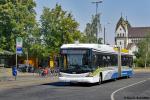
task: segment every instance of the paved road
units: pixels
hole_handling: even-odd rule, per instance
[[[122,79],[115,81],[111,81],[103,83],[105,84],[99,85],[85,85],[81,84],[71,85],[57,82],[53,83],[38,85],[30,86],[26,87],[22,87],[6,90],[1,90],[0,93],[0,100],[112,100],[150,100],[150,73],[137,73],[132,77],[134,78]]]

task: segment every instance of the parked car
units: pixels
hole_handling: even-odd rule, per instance
[[[35,69],[33,66],[29,65],[27,68],[27,72],[32,73],[36,70]]]
[[[17,71],[23,72],[27,72],[27,66],[29,65],[23,64],[18,64],[17,69],[19,70]]]
[[[17,70],[20,72],[27,72],[32,73],[36,70],[35,69],[32,65],[22,64],[18,64],[17,66]],[[13,66],[16,67],[16,65]]]

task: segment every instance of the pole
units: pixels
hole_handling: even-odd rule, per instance
[[[95,1],[97,2],[93,2],[91,3],[96,4],[96,16],[97,14],[98,4],[103,2],[101,1]]]
[[[97,1],[96,4],[96,15],[97,15],[98,3]]]
[[[91,3],[96,4],[96,41],[98,44],[98,25],[97,22],[98,24],[97,19],[97,14],[98,4],[103,2],[101,1],[95,1],[97,2],[93,2]]]
[[[28,72],[29,65],[28,54],[28,48],[27,51],[27,67],[26,71]]]
[[[28,49],[27,52],[27,64],[29,64],[28,53]]]
[[[119,45],[118,50],[118,76],[121,77],[121,47]]]
[[[147,50],[145,60],[145,70],[147,66],[147,61],[149,49],[149,42],[147,45]]]
[[[3,79],[6,80],[7,80],[7,79],[6,75],[7,77],[6,73],[5,64],[4,63],[2,64],[3,68]]]
[[[16,69],[17,67],[17,45],[16,47]],[[16,74],[15,76],[15,81],[16,79]]]
[[[105,25],[104,27],[104,45],[105,43]]]

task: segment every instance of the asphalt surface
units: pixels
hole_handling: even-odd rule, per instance
[[[25,87],[21,87],[5,90],[0,90],[0,100],[150,100],[150,73],[137,73],[131,78],[125,79],[121,79],[114,81],[109,81],[102,83],[104,84],[99,85],[93,84],[95,85],[83,84],[73,84],[56,82],[52,83],[49,83],[38,85],[29,86]]]

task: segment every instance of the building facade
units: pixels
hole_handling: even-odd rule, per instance
[[[141,40],[145,38],[147,34],[150,34],[150,27],[132,27],[128,21],[127,22],[127,18],[126,21],[121,15],[121,17],[117,23],[116,25],[115,34],[115,45],[119,46],[123,49],[127,49],[131,51],[132,54],[134,51],[138,51],[138,49],[137,45]]]

